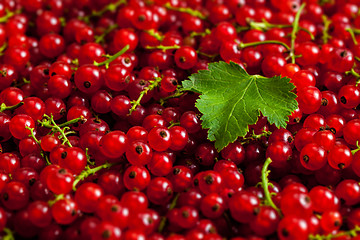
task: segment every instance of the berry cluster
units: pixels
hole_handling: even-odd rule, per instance
[[[286,240],[327,239],[360,239],[360,120],[358,107],[360,103],[360,0],[268,0],[113,0],[2,0],[0,6],[0,239],[19,239],[167,240],[276,239]],[[251,126],[248,134],[218,151],[207,138],[207,130],[202,128],[201,115],[195,104],[199,94],[184,89],[181,84],[190,74],[207,69],[208,63],[216,61],[235,62],[252,74],[289,77],[297,95],[298,109],[290,115],[287,128],[276,129],[263,115]]]

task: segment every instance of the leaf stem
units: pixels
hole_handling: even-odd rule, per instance
[[[240,48],[244,48],[256,46],[266,44],[278,44],[283,46],[288,50],[290,50],[290,47],[285,43],[280,41],[272,40],[267,40],[263,41],[246,43],[241,42],[239,45]]]
[[[89,176],[96,173],[97,172],[103,169],[106,169],[111,167],[117,164],[118,163],[106,163],[104,164],[94,168],[89,168],[85,170],[82,171],[75,179],[73,183],[73,190],[76,191],[76,186],[79,182],[83,180]]]
[[[199,11],[195,10],[194,10],[191,8],[174,7],[168,2],[163,6],[166,8],[166,9],[180,12],[189,14],[189,15],[197,17],[203,20],[205,20],[207,17]]]
[[[280,210],[274,203],[271,198],[271,195],[269,189],[269,183],[268,176],[270,172],[270,170],[268,170],[268,167],[272,161],[270,158],[267,158],[262,168],[261,173],[262,185],[265,197],[265,201],[269,206],[273,208],[278,212],[279,216],[282,216],[282,214]]]
[[[158,86],[162,79],[160,78],[155,78],[155,80],[150,80],[150,85],[149,85],[142,90],[137,100],[135,101],[131,101],[132,106],[130,110],[129,111],[129,115],[131,115],[134,110],[135,112],[136,107],[139,106],[142,99],[148,92],[152,90]]]
[[[296,13],[294,21],[292,25],[293,25],[293,28],[291,34],[291,43],[290,52],[289,54],[291,58],[292,63],[295,63],[295,45],[296,35],[299,30],[299,23],[300,17],[302,12],[305,7],[306,3],[303,3],[300,7],[297,13]]]
[[[123,54],[128,50],[129,50],[130,46],[128,45],[125,46],[125,47],[115,54],[111,56],[106,60],[102,62],[99,63],[95,61],[94,62],[93,64],[96,66],[101,66],[105,65],[106,68],[108,68],[110,63]]]
[[[19,102],[18,104],[11,106],[6,106],[5,103],[2,103],[0,106],[0,112],[3,112],[7,110],[13,110],[23,105],[25,103],[23,102]]]
[[[158,231],[160,234],[164,230],[166,223],[167,218],[164,216],[162,216],[159,224]],[[170,205],[168,210],[170,211],[171,210],[175,208],[179,197],[180,195],[178,192],[173,199]]]

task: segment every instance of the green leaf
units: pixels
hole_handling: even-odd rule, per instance
[[[209,63],[209,70],[202,70],[197,73],[191,75],[188,80],[183,81],[183,87],[187,90],[197,92],[201,94],[200,98],[196,101],[196,106],[203,115],[201,118],[203,128],[208,129],[208,139],[215,142],[215,146],[219,151],[239,137],[245,136],[248,131],[248,125],[255,124],[260,113],[267,117],[269,122],[279,127],[286,127],[286,123],[290,114],[297,108],[296,94],[293,93],[294,85],[290,83],[290,79],[277,76],[272,78],[268,78],[258,75],[250,75],[246,73],[244,69],[237,64],[233,62],[228,63],[224,62]]]

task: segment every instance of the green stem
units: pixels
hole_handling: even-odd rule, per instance
[[[162,232],[165,227],[167,218],[164,216],[162,216],[159,224],[158,231],[159,233],[163,233]],[[179,197],[180,195],[178,192],[173,199],[170,205],[168,210],[171,210],[175,208]]]
[[[95,36],[95,42],[98,43],[103,42],[106,36],[111,32],[117,28],[119,26],[116,24],[115,24],[108,26],[101,35]]]
[[[6,106],[5,103],[2,103],[0,106],[0,112],[3,112],[7,110],[13,110],[23,105],[24,104],[23,102],[19,102],[18,104],[11,106]]]
[[[159,101],[160,105],[164,105],[165,103],[168,99],[177,98],[183,95],[185,91],[184,91],[182,87],[179,88],[178,87],[174,94],[160,99]]]
[[[30,136],[38,145],[40,149],[40,155],[45,159],[46,163],[46,165],[51,165],[50,161],[49,161],[48,157],[44,151],[43,151],[41,147],[41,143],[36,137],[34,133],[34,128],[31,128],[27,126],[25,128],[31,131],[30,132],[29,138]]]
[[[52,129],[53,132],[59,132],[63,140],[63,144],[65,144],[65,143],[70,147],[72,147],[72,145],[66,135],[64,129],[63,129],[58,125],[55,122],[52,115],[50,117],[45,114],[44,117],[47,119],[40,121],[38,119],[38,121],[41,125],[41,126]]]
[[[54,205],[54,203],[55,203],[60,200],[63,199],[64,199],[64,194],[58,194],[60,195],[56,195],[55,199],[51,200],[48,201],[48,204],[50,207]]]
[[[328,32],[329,30],[329,28],[331,24],[331,20],[325,15],[323,15],[322,18],[324,26],[323,30],[322,31],[322,39],[324,44],[327,44],[328,41],[331,37]]]
[[[127,3],[127,1],[125,0],[120,0],[114,3],[111,3],[107,5],[102,9],[98,11],[93,11],[91,14],[80,18],[80,20],[82,20],[88,23],[92,17],[98,17],[102,16],[108,11],[115,11],[119,6]]]
[[[342,237],[347,236],[352,237],[356,237],[360,231],[360,227],[359,226],[355,226],[354,228],[347,231],[344,231],[336,234],[320,235],[319,234],[315,235],[311,235],[307,238],[310,240],[328,240]]]
[[[15,14],[15,12],[13,12],[6,10],[6,14],[4,16],[0,17],[0,23],[4,23],[8,21],[8,19],[14,16]]]
[[[349,32],[350,35],[355,45],[359,44],[358,43],[356,39],[355,34],[352,28],[347,28],[346,31]]]
[[[58,125],[60,128],[71,125],[75,123],[80,122],[84,120],[84,117],[82,116],[77,118],[76,118],[68,121],[64,123]]]
[[[15,238],[13,234],[13,231],[8,228],[4,228],[3,231],[4,232],[7,234],[1,238],[4,240],[15,240]]]
[[[190,15],[197,17],[204,20],[207,18],[205,15],[200,12],[196,10],[191,9],[193,8],[189,8],[173,7],[168,1],[164,6],[166,9],[180,12],[189,14]]]
[[[181,47],[177,45],[169,46],[159,45],[157,46],[147,46],[144,48],[149,49],[159,49],[164,51],[169,50],[178,49]]]
[[[159,41],[161,42],[165,37],[166,36],[161,35],[159,32],[154,30],[155,29],[151,29],[149,30],[145,30],[146,33],[155,38]]]
[[[239,45],[240,48],[254,47],[255,46],[266,44],[278,44],[283,46],[288,50],[290,50],[290,47],[285,43],[280,41],[272,40],[266,40],[264,41],[258,42],[242,43],[242,41]]]
[[[296,35],[299,30],[299,23],[300,17],[302,12],[305,7],[306,3],[303,3],[300,7],[297,13],[296,13],[294,21],[292,25],[293,25],[293,28],[291,34],[291,41],[290,54],[289,54],[291,58],[292,63],[295,63],[295,45]]]
[[[278,212],[279,216],[282,216],[282,214],[280,210],[274,203],[271,198],[271,195],[269,191],[269,183],[268,176],[270,172],[270,170],[268,170],[268,167],[272,161],[270,158],[267,158],[262,168],[261,173],[262,185],[265,197],[265,201],[267,204],[268,205],[273,208]]]
[[[162,79],[161,78],[157,78],[154,80],[150,80],[150,85],[149,85],[142,90],[137,100],[131,102],[132,106],[130,110],[129,111],[129,115],[131,115],[134,110],[135,112],[136,107],[139,106],[141,101],[144,96],[145,95],[150,91],[157,87],[160,83]]]
[[[194,37],[199,36],[203,37],[207,35],[210,35],[211,34],[211,30],[207,28],[204,32],[192,32],[190,33],[190,37]]]
[[[180,122],[172,122],[171,120],[169,127],[168,125],[168,129],[169,129],[174,126],[180,126]]]
[[[109,168],[115,165],[117,163],[106,163],[104,164],[94,168],[89,168],[87,169],[82,171],[75,179],[73,183],[73,190],[76,191],[76,186],[79,182],[83,180],[89,176],[96,173],[97,172],[103,169]]]
[[[93,64],[96,66],[101,66],[105,65],[106,68],[108,68],[110,63],[123,54],[128,50],[129,50],[130,46],[128,45],[125,46],[125,47],[115,54],[111,56],[106,60],[102,62],[99,63],[95,61],[94,62]]]

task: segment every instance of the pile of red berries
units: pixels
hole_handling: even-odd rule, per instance
[[[0,5],[0,233],[3,239],[77,239],[164,240],[279,239],[283,240],[330,239],[360,239],[360,111],[360,34],[360,0],[83,0],[1,0]],[[250,74],[288,77],[295,87],[299,108],[290,115],[287,129],[278,129],[261,116],[245,137],[240,137],[219,152],[207,138],[207,130],[201,127],[201,115],[195,104],[200,94],[182,89],[181,82],[191,74],[208,68],[208,62],[232,61],[241,65]]]

